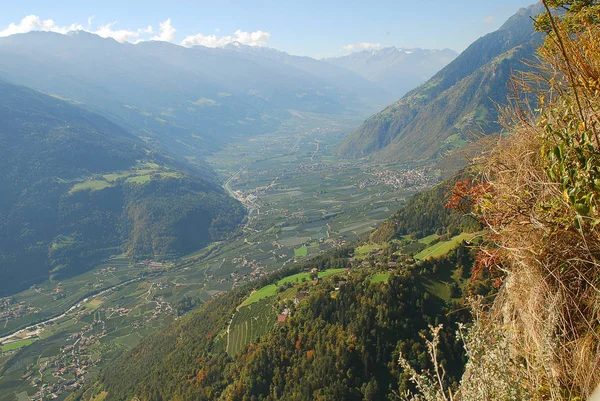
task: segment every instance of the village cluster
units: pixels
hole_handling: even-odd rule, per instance
[[[370,177],[359,181],[358,185],[360,189],[368,187],[386,185],[395,189],[414,188],[424,188],[432,184],[434,181],[430,170],[426,168],[419,169],[414,169],[399,171],[372,169],[370,172]]]
[[[41,401],[47,399],[55,399],[64,394],[78,389],[85,383],[87,374],[91,368],[97,366],[102,360],[91,349],[97,344],[99,340],[107,335],[106,323],[101,320],[95,320],[90,324],[83,327],[66,339],[66,343],[61,347],[59,353],[49,358],[41,358],[38,363],[30,366],[21,378],[29,381],[32,387],[39,390],[29,397],[33,401]]]
[[[39,313],[39,309],[27,304],[24,300],[16,303],[12,297],[8,297],[6,298],[0,298],[0,321],[5,322],[5,323],[13,319],[17,319],[29,314]]]

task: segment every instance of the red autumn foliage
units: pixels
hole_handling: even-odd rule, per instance
[[[480,275],[483,270],[487,270],[492,277],[492,281],[495,288],[499,288],[503,281],[504,276],[502,272],[498,267],[502,265],[503,256],[501,249],[490,250],[488,249],[482,249],[475,255],[475,262],[472,269],[472,279],[476,280],[480,279]]]
[[[465,179],[467,180],[460,181],[456,183],[448,200],[445,207],[449,209],[458,210],[462,212],[470,212],[473,206],[483,197],[490,193],[490,184],[485,182],[481,183],[478,183],[471,179]]]

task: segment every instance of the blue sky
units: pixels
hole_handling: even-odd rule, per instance
[[[218,46],[234,39],[252,45],[266,45],[294,54],[318,57],[337,56],[360,48],[394,46],[402,47],[449,48],[460,52],[479,37],[498,28],[503,22],[520,8],[532,4],[535,0],[426,0],[416,1],[394,0],[371,1],[283,0],[220,0],[214,1],[175,0],[147,1],[135,0],[74,1],[21,0],[5,2],[0,15],[0,36],[36,29],[64,32],[70,29],[85,29],[99,34],[133,42],[147,39],[166,40],[180,44]]]

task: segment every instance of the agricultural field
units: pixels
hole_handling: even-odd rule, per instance
[[[248,306],[252,304],[271,297],[275,295],[277,291],[278,286],[275,284],[270,284],[252,293],[240,306],[242,308]]]
[[[307,256],[308,252],[308,250],[307,246],[303,246],[294,250],[294,256],[298,258]]]
[[[19,349],[32,344],[35,340],[36,339],[25,339],[18,341],[14,342],[3,345],[0,347],[0,351],[3,352],[18,350]]]
[[[288,283],[299,284],[310,280],[311,274],[309,273],[299,273],[284,278],[280,280],[275,284],[271,284],[261,288],[250,295],[239,307],[243,307],[267,298],[274,296],[279,288]],[[328,270],[316,273],[319,278],[325,278],[337,274],[343,273],[345,269],[328,269]]]
[[[238,308],[229,326],[227,333],[227,340],[226,351],[233,356],[249,344],[255,342],[258,337],[270,331],[277,322],[277,315],[287,316],[290,307],[298,293],[300,286],[306,286],[311,277],[311,273],[298,273],[281,279],[276,283],[265,286],[252,293]],[[325,278],[344,273],[346,269],[329,269],[316,274],[321,278]],[[281,304],[288,305],[281,308]],[[311,290],[304,290],[308,293]]]
[[[229,354],[234,355],[240,351],[249,344],[254,342],[261,336],[269,332],[276,323],[277,313],[276,309],[272,306],[270,299],[263,299],[247,306],[241,307],[235,315],[230,325],[226,350]]]
[[[389,280],[390,274],[388,273],[380,273],[373,275],[370,280],[371,283],[378,283],[387,282],[388,278]]]
[[[379,245],[370,243],[368,244],[362,245],[356,248],[355,251],[355,255],[358,256],[362,256],[370,254],[376,249],[379,248]]]
[[[86,190],[90,190],[95,191],[104,189],[113,186],[111,183],[103,180],[89,180],[74,185],[69,192],[71,194],[78,191]]]
[[[431,243],[439,238],[439,235],[435,234],[433,234],[422,238],[417,241],[420,243],[426,245],[430,245]]]
[[[132,169],[88,178],[82,178],[82,181],[77,183],[70,189],[69,193],[72,193],[83,190],[90,190],[94,191],[114,186],[116,182],[122,180],[128,183],[142,185],[148,182],[154,178],[179,177],[180,173],[169,168],[155,163],[142,163]]]

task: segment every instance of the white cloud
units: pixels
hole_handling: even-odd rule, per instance
[[[186,47],[191,47],[200,45],[208,47],[217,47],[225,45],[231,42],[231,37],[218,38],[216,35],[210,35],[196,34],[198,35],[189,36],[184,39],[181,44]]]
[[[20,33],[26,33],[32,31],[49,31],[64,34],[70,31],[84,29],[82,25],[78,24],[72,24],[68,26],[59,26],[51,19],[43,20],[38,16],[34,15],[30,15],[23,18],[18,24],[12,23],[5,29],[0,32],[0,37],[4,37]]]
[[[144,34],[150,34],[153,32],[153,28],[150,25],[146,28],[141,28],[135,31],[127,30],[114,30],[113,27],[117,23],[113,22],[108,24],[100,26],[97,30],[85,30],[104,38],[112,38],[117,41],[121,43],[126,42],[132,42],[136,43],[143,40],[139,37]]]
[[[370,49],[378,48],[382,45],[379,43],[360,42],[362,43],[359,43],[351,44],[344,46],[343,45],[343,49],[348,52]]]
[[[237,42],[251,46],[265,46],[270,38],[270,32],[257,31],[249,33],[238,29],[233,35],[223,36],[219,37],[215,34],[209,35],[199,34],[186,37],[181,43],[184,47],[191,47],[199,45],[209,47],[221,47],[233,42]]]
[[[169,42],[173,42],[174,40],[176,29],[172,27],[170,18],[160,24],[160,28],[159,35],[152,37],[151,40],[164,41]]]
[[[486,24],[492,24],[494,22],[494,18],[493,16],[489,16],[487,17],[482,21]]]
[[[47,31],[65,34],[71,31],[81,30],[92,33],[104,38],[112,38],[121,43],[126,42],[137,43],[147,40],[174,42],[176,30],[173,26],[170,17],[159,24],[159,29],[156,35],[152,25],[134,30],[116,28],[117,22],[111,22],[100,26],[92,27],[94,16],[90,16],[87,20],[87,26],[77,23],[65,26],[60,26],[51,19],[43,20],[38,16],[29,14],[18,23],[11,23],[4,30],[0,30],[0,37],[33,31]],[[238,30],[232,35],[224,36],[217,36],[221,29],[216,29],[216,34],[207,35],[201,34],[187,36],[180,44],[189,47],[199,45],[210,47],[220,47],[233,42],[238,42],[251,46],[265,46],[270,38],[270,33],[262,31],[249,32]]]
[[[236,41],[246,45],[253,46],[263,46],[267,43],[270,38],[270,32],[257,31],[250,33],[239,30],[235,32]]]
[[[135,31],[117,29],[113,29],[116,22],[109,23],[105,25],[98,26],[96,30],[91,28],[93,16],[89,17],[87,21],[88,24],[86,28],[82,24],[76,23],[66,26],[61,26],[57,24],[51,19],[42,20],[39,16],[33,15],[25,16],[19,23],[12,23],[6,28],[0,32],[0,37],[6,37],[14,34],[25,33],[33,31],[45,31],[63,34],[73,31],[81,30],[93,33],[104,38],[112,38],[120,42],[130,41],[137,41],[144,34],[151,34],[153,31],[151,25],[144,29],[139,29]]]

